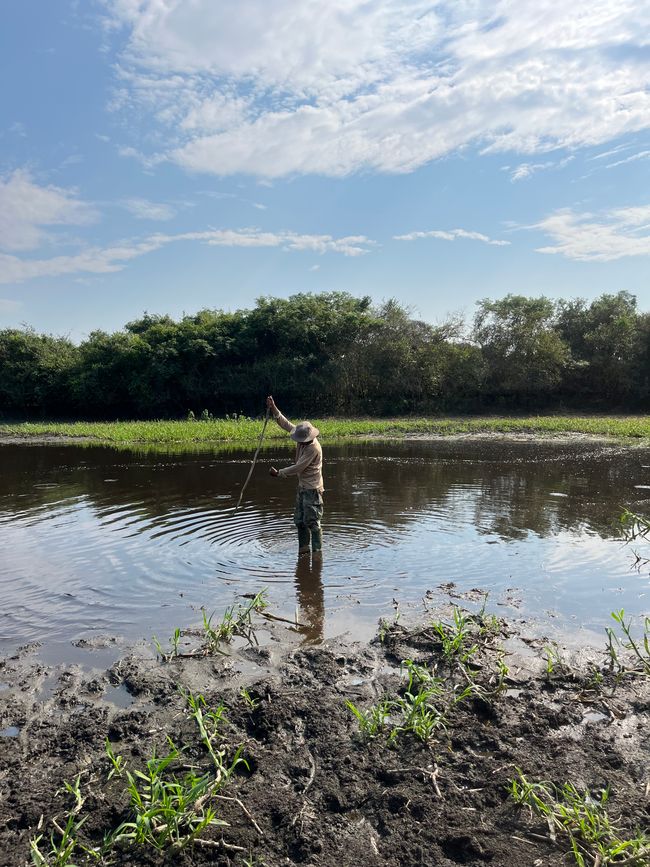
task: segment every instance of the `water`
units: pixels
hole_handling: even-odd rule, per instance
[[[135,640],[155,633],[163,640],[177,627],[200,621],[200,606],[220,612],[241,592],[253,593],[266,586],[275,611],[298,617],[310,639],[350,630],[356,636],[373,632],[378,616],[392,614],[392,601],[413,602],[440,585],[455,582],[458,592],[481,587],[511,615],[549,617],[589,629],[601,629],[615,607],[639,614],[648,610],[648,568],[634,571],[632,548],[622,545],[614,522],[625,505],[650,514],[650,450],[630,447],[457,440],[325,446],[324,560],[319,564],[296,556],[296,536],[291,520],[296,482],[269,478],[268,467],[289,463],[290,451],[264,451],[238,514],[232,514],[249,466],[250,452],[209,451],[159,455],[91,446],[1,445],[0,455],[0,653],[35,640],[50,646],[97,635],[116,635]]]

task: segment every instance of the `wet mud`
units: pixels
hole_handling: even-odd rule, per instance
[[[490,636],[465,666],[481,689],[449,708],[444,722],[425,743],[406,730],[391,739],[389,729],[364,737],[346,701],[366,710],[387,696],[405,694],[404,659],[445,676],[448,660],[428,617],[418,625],[382,624],[376,639],[364,645],[332,640],[311,646],[279,623],[265,623],[252,646],[228,647],[215,655],[162,662],[142,650],[124,654],[107,669],[88,670],[76,665],[47,667],[32,646],[0,661],[0,865],[31,864],[30,841],[42,836],[38,848],[44,854],[70,815],[86,819],[77,834],[80,844],[99,848],[105,835],[131,816],[124,773],[112,775],[105,740],[131,771],[144,768],[148,757],[168,753],[170,737],[181,753],[168,772],[211,772],[213,764],[188,710],[187,693],[204,696],[206,709],[226,705],[218,743],[229,761],[241,744],[243,759],[212,804],[225,826],[206,826],[196,843],[159,852],[149,845],[135,847],[123,841],[94,859],[77,846],[70,864],[293,865],[392,867],[408,865],[493,865],[497,867],[573,864],[566,837],[551,834],[545,822],[514,802],[507,789],[518,768],[530,779],[572,784],[593,793],[609,787],[609,809],[623,835],[649,828],[650,737],[650,677],[615,677],[594,655],[544,657],[544,642],[526,636],[501,621],[492,623]],[[79,799],[64,788],[79,777]]]

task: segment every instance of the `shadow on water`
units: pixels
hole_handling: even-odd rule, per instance
[[[631,552],[620,544],[615,520],[624,505],[648,511],[650,450],[613,446],[484,440],[325,445],[325,563],[295,561],[295,531],[291,522],[294,482],[271,479],[266,472],[271,463],[289,463],[291,453],[281,448],[264,451],[238,514],[233,510],[249,465],[250,453],[214,450],[162,454],[118,451],[102,446],[0,445],[0,588],[4,602],[0,625],[0,649],[33,640],[70,640],[84,634],[102,632],[138,638],[198,619],[199,606],[226,607],[236,593],[269,587],[273,603],[290,611],[297,605],[309,640],[376,621],[395,596],[415,600],[432,587],[451,580],[461,587],[483,587],[497,594],[516,588],[526,610],[541,613],[549,609],[585,624],[602,622],[614,606],[640,610],[648,578],[630,572]]]

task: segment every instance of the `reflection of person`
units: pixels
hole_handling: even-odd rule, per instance
[[[281,414],[274,402],[270,395],[267,399],[267,406],[279,426],[286,431],[297,444],[295,463],[278,471],[274,466],[270,470],[270,474],[275,477],[298,476],[298,489],[294,514],[294,522],[298,530],[299,553],[308,553],[311,549],[314,554],[320,555],[322,548],[322,539],[321,520],[323,513],[322,449],[318,440],[319,430],[307,421],[294,425]]]
[[[320,556],[313,557],[311,561],[309,557],[299,556],[297,561],[295,574],[296,582],[297,599],[300,612],[301,629],[307,641],[322,641],[325,615],[324,595],[321,577],[323,562]]]

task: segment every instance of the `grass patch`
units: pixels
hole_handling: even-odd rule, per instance
[[[650,839],[643,831],[631,836],[624,836],[611,819],[606,809],[609,798],[608,788],[593,795],[587,791],[579,791],[571,782],[558,786],[548,782],[530,782],[518,768],[517,777],[511,780],[508,787],[510,795],[518,805],[527,807],[531,814],[542,818],[548,826],[550,839],[556,843],[558,834],[566,839],[575,862],[580,867],[591,865],[646,865],[650,856]]]
[[[407,733],[429,746],[438,735],[447,731],[449,716],[457,705],[473,698],[489,704],[504,691],[509,670],[504,660],[505,651],[495,643],[502,630],[502,623],[493,615],[485,615],[485,602],[479,614],[471,614],[453,605],[451,621],[436,620],[417,634],[431,643],[434,659],[425,664],[412,659],[402,659],[401,669],[407,680],[396,696],[386,695],[381,701],[364,710],[348,700],[346,706],[356,720],[361,735],[369,740],[385,733],[390,743]],[[382,643],[399,634],[400,628],[396,621],[392,626],[384,623]],[[480,656],[482,661],[478,666],[473,663],[474,656]]]
[[[650,416],[549,416],[455,418],[329,419],[313,420],[320,430],[322,439],[342,439],[350,437],[399,437],[409,434],[440,436],[481,433],[526,433],[547,436],[575,433],[624,438],[650,438]],[[255,443],[259,437],[262,421],[239,416],[235,418],[183,421],[139,421],[48,423],[27,422],[0,425],[0,435],[30,438],[48,437],[77,438],[117,445],[142,444],[177,445],[204,443],[248,446]],[[267,428],[266,441],[270,444],[287,441],[287,435],[273,424]]]

